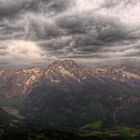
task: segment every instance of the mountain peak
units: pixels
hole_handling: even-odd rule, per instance
[[[91,77],[92,73],[93,72],[91,72],[83,66],[80,64],[79,64],[73,60],[58,60],[60,61],[56,61],[50,65],[49,66],[46,71],[45,73],[47,80],[48,78],[51,82],[56,83],[62,83],[64,81],[69,80],[71,83],[71,79],[72,80],[79,82],[82,81],[82,80],[87,78],[90,74]]]
[[[127,65],[127,64],[123,64],[119,66],[103,67],[103,68],[101,67],[100,69],[100,67],[95,70],[95,73],[96,75],[104,77],[108,79],[111,79],[123,82],[128,82],[128,81],[132,83],[134,83],[138,80],[140,80],[140,74],[139,70],[138,70],[135,68]]]

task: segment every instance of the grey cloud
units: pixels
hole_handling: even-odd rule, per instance
[[[102,8],[113,8],[120,5],[120,4],[125,7],[130,6],[136,5],[139,1],[140,0],[118,0],[120,1],[116,0],[105,0],[104,5],[103,3]]]
[[[24,0],[0,0],[0,17],[3,17],[8,16],[8,17],[15,14],[19,14],[16,12],[21,12],[19,11],[23,8],[24,4]]]
[[[3,6],[3,12],[5,9],[5,13],[7,10],[9,5],[10,7],[18,11],[7,11],[11,13],[6,14],[10,17],[5,17],[7,16],[2,14],[4,17],[0,26],[6,37],[10,35],[9,34],[6,36],[7,31],[11,34],[11,38],[13,38],[12,31],[14,32],[18,32],[18,30],[20,30],[19,32],[25,32],[21,35],[25,35],[24,38],[33,39],[37,40],[40,39],[46,39],[46,38],[58,36],[60,33],[62,36],[62,31],[60,32],[54,22],[55,21],[49,22],[50,18],[51,18],[60,12],[63,12],[60,10],[66,10],[64,9],[70,8],[70,6],[72,3],[72,1],[68,0],[57,0],[59,1],[51,0],[20,0],[20,1],[16,3],[16,1],[12,3],[12,0],[8,0],[14,5],[7,4],[5,3],[4,2],[5,6]],[[11,18],[10,16],[15,14],[17,15]],[[9,22],[10,23],[5,23],[5,19]],[[56,8],[52,9],[53,5]],[[55,13],[53,15],[50,13],[49,12]],[[18,36],[14,36],[15,38]],[[19,6],[20,8],[20,9],[18,8]],[[58,10],[59,8],[59,12]]]
[[[40,18],[36,19],[31,19],[29,20],[30,24],[29,22],[29,27],[28,27],[29,29],[28,34],[29,38],[32,34],[30,33],[34,33],[33,38],[37,39],[35,40],[42,39],[47,39],[51,37],[52,38],[59,35],[59,32],[57,27],[53,22],[49,22],[46,20],[41,22],[42,19],[38,19]]]
[[[0,25],[0,40],[5,40],[18,38],[17,39],[23,38],[24,34],[25,34],[24,32],[25,28],[24,30],[24,24],[19,21],[20,20],[13,19],[12,21],[7,19],[5,20],[1,20]]]
[[[86,22],[85,24],[85,18],[84,18],[80,15],[65,15],[57,19],[57,21],[56,21],[58,26],[67,33],[72,34],[80,34],[85,33],[89,31],[87,24]]]
[[[42,48],[44,52],[49,53],[49,54],[58,58],[62,58],[65,57],[86,59],[87,58],[99,58],[101,59],[113,57],[131,57],[137,56],[138,58],[140,48],[138,47],[140,43],[136,43],[139,39],[140,33],[136,30],[131,30],[126,26],[117,18],[110,15],[106,15],[100,14],[100,9],[103,8],[110,9],[120,5],[120,4],[125,5],[123,4],[129,5],[136,4],[137,0],[120,0],[122,1],[114,0],[104,0],[104,4],[98,9],[94,9],[94,11],[86,11],[82,12],[74,9],[74,5],[76,1],[70,0],[0,0],[0,41],[9,40],[28,40],[33,41],[38,44]],[[5,54],[1,51],[0,56],[2,59]],[[122,48],[118,47],[122,46]],[[129,46],[132,45],[132,47]]]
[[[25,15],[26,19],[23,21],[22,25],[17,25],[17,23],[13,20],[21,20],[22,17],[13,19],[11,25],[3,25],[6,26],[2,31],[5,36],[9,36],[8,32],[9,33],[13,36],[10,38],[16,37],[19,35],[19,37],[23,35],[21,32],[24,32],[26,38],[31,39],[33,39],[32,38],[36,40],[41,39],[47,39],[62,36],[68,36],[82,34],[86,34],[86,39],[87,37],[88,32],[90,36],[91,33],[93,38],[92,45],[95,41],[95,45],[102,44],[105,42],[116,41],[114,40],[119,40],[125,37],[125,34],[124,34],[121,26],[112,19],[104,18],[104,20],[103,21],[103,17],[96,17],[96,15],[91,16],[79,14],[69,14],[69,12],[59,17],[59,16],[53,19],[51,19],[51,22],[49,22],[50,18],[42,14],[43,15],[35,15],[33,14],[27,18],[26,15],[28,15],[28,11]],[[11,4],[7,4],[8,6],[15,7],[16,4],[18,10],[18,7],[25,7],[25,4],[29,9],[33,9],[36,7],[40,7],[38,10],[37,11],[41,10],[46,9],[50,11],[48,7],[47,6],[52,5],[55,5],[62,8],[66,7],[70,7],[71,3],[69,0],[60,0],[56,2],[57,1],[51,0],[40,0],[38,1],[34,0],[30,0],[24,1],[26,0],[21,0],[18,2],[10,0],[7,1]],[[28,23],[28,30],[27,33],[25,27],[27,23],[27,21]],[[20,33],[16,33],[16,35],[12,35],[13,33],[11,32],[20,32]],[[12,23],[13,24],[16,24],[17,27],[13,27]],[[46,6],[46,7],[41,8],[40,6]],[[25,25],[23,25],[24,23],[25,21]],[[58,8],[53,8],[56,9]]]
[[[93,39],[101,40],[104,42],[119,40],[123,39],[127,37],[127,29],[125,29],[125,27],[115,19],[113,18],[104,18],[95,14],[90,16],[86,15],[85,15],[79,14],[81,15],[66,15],[61,17],[56,20],[58,27],[62,30],[67,34],[73,35],[76,34],[76,35],[83,34],[83,35],[87,34],[92,35]],[[94,38],[93,36],[94,34]]]
[[[68,8],[70,8],[74,3],[74,1],[72,0],[56,0],[58,1],[54,0],[32,0],[28,2],[28,6],[26,6],[26,9],[30,11],[36,11],[48,13],[53,12],[56,14],[60,12],[62,12]]]
[[[101,19],[103,18],[99,16],[98,17],[90,16],[91,17],[79,15],[65,15],[60,17],[59,17],[55,20],[56,24],[57,30],[55,30],[58,34],[57,33],[57,38],[52,41],[46,41],[46,44],[42,44],[46,49],[50,51],[51,49],[51,53],[59,54],[63,56],[62,57],[66,54],[68,55],[69,53],[74,56],[77,54],[83,54],[84,58],[84,54],[88,54],[97,52],[101,52],[102,48],[109,46],[108,47],[112,45],[112,43],[120,42],[123,40],[127,40],[129,37],[127,33],[127,29],[126,29],[112,18]],[[63,39],[62,36],[67,36],[66,40]],[[52,32],[53,34],[53,29]]]
[[[73,0],[56,0],[58,1],[54,0],[0,0],[0,17],[6,17],[6,16],[10,17],[14,15],[18,15],[20,13],[24,13],[28,11],[37,12],[42,12],[46,13],[53,12],[56,14],[59,12],[61,12],[65,10],[70,7],[71,4],[72,6]]]

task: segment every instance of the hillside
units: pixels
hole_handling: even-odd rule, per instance
[[[140,135],[139,133],[140,125],[140,95],[139,90],[140,76],[139,69],[125,65],[100,67],[92,70],[72,60],[66,60],[62,61],[56,61],[48,66],[47,68],[25,68],[21,69],[15,68],[0,69],[0,105],[7,109],[13,108],[11,109],[19,111],[18,116],[23,116],[24,120],[21,118],[18,119],[8,114],[9,113],[1,109],[0,119],[2,123],[1,128],[2,132],[2,136],[4,140],[11,137],[18,139],[18,138],[29,139],[58,139],[58,137],[64,139],[82,139],[89,140],[90,138],[102,140],[105,137],[111,139],[124,139],[129,138],[134,139],[139,139]],[[3,123],[6,128],[3,128]],[[14,115],[16,113],[10,112]]]
[[[25,99],[22,104],[20,112],[28,118],[32,120],[44,125],[48,125],[52,127],[59,127],[78,128],[90,123],[98,121],[101,121],[105,126],[112,125],[116,123],[121,124],[125,124],[131,126],[139,127],[140,117],[140,112],[139,108],[140,104],[140,100],[139,87],[132,85],[135,83],[130,84],[132,80],[130,77],[122,80],[124,76],[125,68],[122,73],[119,72],[115,73],[117,78],[119,74],[119,78],[115,80],[113,77],[114,75],[113,70],[118,71],[115,69],[108,71],[108,75],[104,72],[103,74],[99,73],[99,67],[96,71],[92,72],[83,66],[73,61],[66,60],[64,61],[57,61],[52,64],[47,68],[42,77],[40,83],[37,87],[33,88],[29,95]],[[138,76],[134,76],[132,81],[136,80],[138,82]]]

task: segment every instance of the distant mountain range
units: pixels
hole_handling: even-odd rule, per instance
[[[125,65],[117,66],[104,66],[93,69],[89,69],[82,65],[72,60],[65,60],[63,61],[56,61],[46,68],[42,68],[36,67],[20,69],[16,68],[6,68],[0,70],[0,104],[2,107],[0,110],[3,114],[7,116],[8,128],[14,127],[12,134],[15,129],[19,132],[17,126],[24,130],[24,135],[27,133],[39,131],[39,128],[49,128],[57,130],[65,130],[69,132],[76,130],[76,135],[80,135],[80,137],[87,137],[91,136],[94,138],[104,138],[104,136],[111,138],[123,137],[125,132],[128,136],[131,129],[132,133],[131,137],[135,138],[140,136],[139,130],[140,128],[140,83],[140,70],[137,68]],[[26,121],[20,120],[22,118],[14,119],[18,116],[12,116],[5,112],[3,107],[13,107],[17,109],[19,113]],[[0,121],[4,119],[2,125],[6,126],[6,136],[9,136],[9,132],[7,132],[7,124],[2,114],[0,117]],[[16,121],[16,125],[13,125],[13,121]],[[56,132],[53,132],[54,137]]]
[[[13,96],[21,96],[28,95],[33,88],[40,85],[42,82],[46,82],[47,87],[48,86],[63,87],[72,86],[70,87],[79,86],[92,86],[98,83],[98,84],[112,82],[110,83],[120,82],[139,89],[140,79],[140,70],[136,68],[127,66],[128,65],[124,65],[113,67],[114,66],[99,67],[95,69],[92,70],[85,67],[80,64],[79,64],[72,60],[65,60],[63,61],[57,61],[53,63],[46,68],[33,67],[31,68],[19,69],[14,67],[12,68],[0,69],[0,96],[12,97]]]
[[[0,69],[0,96],[4,96],[8,97],[19,96],[27,95],[28,91],[30,91],[30,90],[36,81],[39,80],[39,79],[42,75],[43,74],[43,70],[39,68],[20,69],[14,67],[12,68]]]
[[[81,127],[92,122],[101,121],[103,125],[107,125],[116,123],[129,125],[132,126],[139,126],[140,122],[140,109],[139,111],[140,101],[139,85],[140,83],[140,74],[139,70],[125,65],[123,65],[116,67],[102,67],[90,70],[72,60],[65,60],[63,61],[57,61],[52,64],[45,70],[40,78],[35,84],[25,99],[21,104],[20,113],[25,116],[30,120],[34,120],[36,123],[54,127],[67,127],[74,128]]]

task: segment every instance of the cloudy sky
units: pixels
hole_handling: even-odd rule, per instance
[[[99,64],[114,64],[125,63],[135,65],[140,63],[140,4],[140,0],[0,0],[0,65],[37,64],[49,63],[58,59],[63,59],[67,58],[72,59],[86,63]]]

